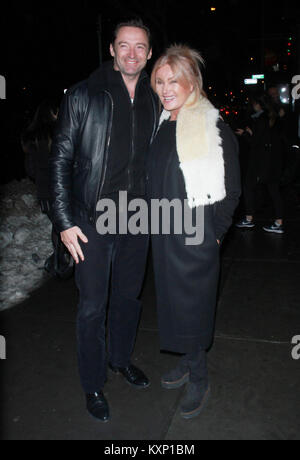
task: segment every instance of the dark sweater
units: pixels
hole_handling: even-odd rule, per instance
[[[143,196],[145,193],[145,162],[153,128],[153,107],[148,88],[149,82],[148,78],[145,72],[142,73],[137,84],[134,102],[132,103],[123,79],[121,73],[113,69],[112,63],[106,63],[104,69],[106,74],[107,88],[111,95],[113,100],[113,120],[109,150],[107,170],[102,195],[108,195],[121,190],[126,191],[132,195]]]

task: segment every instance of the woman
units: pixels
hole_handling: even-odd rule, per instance
[[[149,170],[149,194],[151,199],[188,200],[189,207],[193,209],[193,215],[202,206],[204,210],[204,242],[198,246],[186,245],[186,234],[157,235],[152,237],[153,258],[158,309],[161,349],[184,354],[177,367],[162,377],[162,386],[168,389],[177,388],[188,382],[187,389],[181,408],[183,418],[190,418],[199,414],[209,394],[209,388],[206,358],[206,351],[212,344],[219,270],[219,245],[232,222],[232,216],[239,200],[240,186],[237,142],[235,136],[220,118],[218,113],[205,96],[203,90],[202,76],[199,68],[202,58],[197,52],[184,46],[172,46],[159,58],[154,67],[151,79],[152,87],[157,93],[164,108],[159,129],[151,147]]]
[[[285,138],[283,130],[283,124],[280,114],[268,96],[259,93],[253,98],[252,103],[254,114],[252,117],[253,122],[251,128],[247,127],[246,132],[238,129],[237,134],[242,135],[249,140],[250,146],[250,152],[243,190],[244,192],[245,217],[235,225],[239,228],[254,228],[255,224],[254,220],[255,206],[256,187],[259,182],[266,186],[272,201],[274,210],[274,222],[270,225],[263,227],[266,232],[280,234],[284,233],[283,221],[284,205],[280,190],[280,183],[283,172],[283,160],[285,148]]]
[[[37,188],[37,196],[43,213],[47,214],[48,217],[51,221],[51,208],[49,183],[50,177],[49,162],[52,140],[58,115],[58,104],[54,101],[46,99],[38,107],[30,124],[23,132],[21,138],[22,147],[25,154],[25,168],[28,176],[34,180]],[[52,240],[54,248],[54,252],[46,261],[44,266],[47,271],[58,278],[66,279],[73,275],[73,264],[72,259],[62,243],[59,233],[52,227]]]

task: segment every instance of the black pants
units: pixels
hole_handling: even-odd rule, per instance
[[[274,216],[275,220],[283,219],[284,209],[283,201],[280,190],[280,187],[278,183],[269,183],[265,184],[272,201],[275,214]],[[257,183],[253,181],[248,181],[246,180],[243,188],[245,205],[245,211],[246,215],[253,216],[256,210],[256,205],[255,200]]]
[[[106,380],[107,366],[106,337],[106,320],[108,303],[108,359],[113,366],[125,367],[129,364],[135,341],[137,328],[140,316],[141,303],[138,299],[142,286],[145,271],[149,240],[148,235],[98,235],[96,228],[83,222],[79,226],[88,239],[88,244],[80,243],[86,260],[77,264],[75,273],[77,286],[80,294],[77,323],[78,357],[80,378],[85,393],[93,393],[102,389]]]

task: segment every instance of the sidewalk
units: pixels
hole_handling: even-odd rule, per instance
[[[172,391],[162,390],[159,376],[177,362],[177,357],[159,351],[152,266],[149,262],[142,298],[144,305],[133,361],[135,365],[140,366],[151,379],[151,386],[145,390],[136,390],[130,387],[122,377],[110,374],[105,390],[111,409],[111,421],[104,425],[91,418],[85,410],[85,400],[78,380],[75,329],[77,294],[73,280],[62,282],[51,280],[22,304],[0,314],[1,322],[0,334],[5,336],[7,345],[7,361],[0,361],[1,383],[1,439],[14,440],[249,440],[300,440],[300,362],[292,359],[292,337],[300,334],[300,211],[286,221],[287,234],[283,236],[265,234],[261,228],[265,221],[260,221],[253,231],[243,231],[232,229],[222,250],[222,272],[214,346],[209,354],[209,367],[212,395],[205,410],[197,419],[187,421],[180,418],[179,403],[184,389]]]

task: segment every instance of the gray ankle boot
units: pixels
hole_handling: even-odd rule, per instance
[[[190,380],[187,386],[186,391],[181,404],[181,416],[187,419],[195,417],[202,411],[209,397],[210,391],[208,380],[207,355],[205,350],[199,349],[187,356],[188,364],[190,372]]]
[[[202,411],[205,405],[209,398],[210,392],[210,388],[209,384],[205,381],[201,382],[193,383],[195,382],[189,382],[186,388],[186,392],[183,398],[181,405],[181,416],[186,419],[190,419],[195,417],[199,415]]]
[[[161,382],[162,387],[166,389],[174,389],[179,388],[189,381],[189,368],[188,361],[185,355],[180,360],[176,368],[163,375]]]

